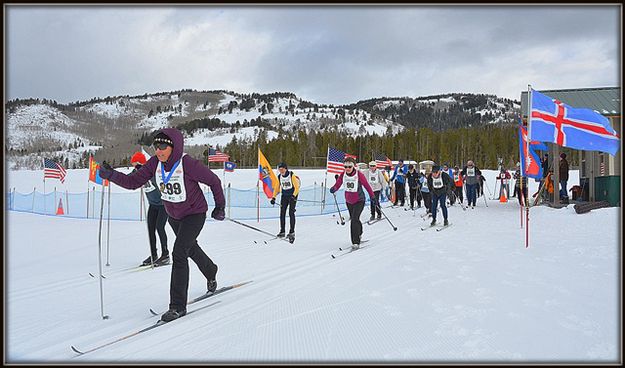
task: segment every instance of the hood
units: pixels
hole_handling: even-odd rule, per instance
[[[182,133],[178,130],[174,128],[164,128],[159,131],[163,133],[169,137],[172,141],[174,145],[172,153],[168,159],[165,164],[165,170],[170,171],[174,164],[182,157],[184,145],[184,139]]]

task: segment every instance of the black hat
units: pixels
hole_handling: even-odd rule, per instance
[[[152,144],[159,143],[164,143],[172,147],[174,146],[173,142],[165,133],[161,132],[159,132],[155,137]]]
[[[283,162],[279,163],[277,167],[279,168],[283,168],[288,169],[287,164]]]
[[[432,167],[432,172],[435,172],[440,171],[440,167],[439,165],[435,165],[433,166]]]

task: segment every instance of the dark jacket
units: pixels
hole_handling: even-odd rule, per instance
[[[559,180],[564,181],[568,181],[569,177],[569,165],[568,161],[564,158],[563,157],[560,161],[559,170]]]
[[[468,167],[466,166],[465,165],[461,172],[464,182],[468,185],[480,184],[479,183],[479,178],[481,175],[481,171],[476,167],[478,166],[473,166],[475,169],[475,176],[471,177],[472,176],[467,176],[467,171]]]
[[[443,187],[439,188],[435,188],[433,185],[433,181],[432,174],[427,175],[427,181],[429,189],[430,187],[430,192],[438,196],[439,196],[446,193],[451,189],[453,185],[453,181],[452,180],[446,172],[440,172],[440,177],[442,177],[443,183]]]
[[[409,187],[412,189],[418,189],[419,185],[420,185],[419,180],[420,172],[416,170],[412,172],[408,171],[407,175],[407,179]]]
[[[183,202],[175,203],[163,200],[166,211],[170,217],[179,220],[189,215],[208,212],[208,204],[198,183],[203,183],[209,186],[214,198],[216,207],[225,208],[225,199],[219,177],[200,161],[188,155],[183,156],[184,139],[181,132],[173,128],[165,128],[160,130],[173,141],[174,147],[171,155],[164,165],[164,171],[169,172],[180,159],[184,174],[184,185],[187,199]],[[110,181],[127,189],[136,189],[143,185],[155,175],[159,161],[156,155],[150,158],[137,172],[130,176],[113,170]],[[161,175],[160,171],[157,175]]]
[[[515,183],[515,187],[519,188],[522,183],[523,187],[523,188],[527,188],[527,177],[520,177],[520,172],[517,170],[514,174],[514,176],[513,176],[516,181]]]
[[[145,194],[149,204],[157,206],[163,206],[161,198],[161,194],[156,183],[155,177],[152,177],[149,181],[145,183],[144,188],[148,188],[150,185],[157,189],[149,191],[145,190]],[[129,175],[135,174],[142,166],[138,164]]]

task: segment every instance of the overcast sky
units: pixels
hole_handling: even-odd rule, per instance
[[[521,92],[531,83],[535,90],[619,86],[621,65],[621,23],[619,6],[376,6],[176,6],[5,6],[6,90],[8,99],[32,97],[51,98],[63,103],[100,97],[149,93],[182,89],[211,90],[224,89],[242,93],[287,91],[312,102],[342,104],[382,96],[423,96],[453,92],[486,93],[519,100]]]

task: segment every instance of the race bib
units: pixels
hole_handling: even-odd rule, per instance
[[[156,181],[161,193],[161,199],[168,202],[177,203],[184,202],[186,199],[186,192],[184,182],[184,174],[182,161],[181,157],[179,164],[174,168],[172,172],[166,172],[162,169],[163,163],[159,162],[156,169]]]
[[[284,177],[281,174],[280,176],[280,182],[282,190],[289,190],[294,187],[293,186],[291,178],[291,175]]]
[[[454,180],[455,182],[459,181],[459,174],[454,174]]]
[[[432,178],[433,180],[432,179],[433,186],[435,189],[439,189],[443,187],[443,180],[441,175],[440,177],[436,178]]]
[[[375,173],[370,173],[369,178],[369,182],[372,183],[376,183],[378,180],[378,174],[377,172]]]
[[[467,176],[475,176],[475,168],[467,168]]]
[[[345,186],[345,190],[348,192],[357,192],[358,188],[358,174],[356,174],[352,176],[344,175]]]
[[[145,192],[147,193],[151,192],[157,188],[152,184],[152,180],[149,180],[143,187]]]

